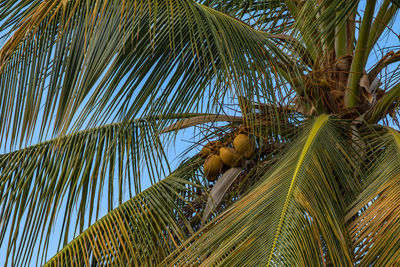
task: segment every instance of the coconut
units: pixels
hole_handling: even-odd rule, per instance
[[[254,151],[253,147],[249,147],[251,148],[245,152],[244,155],[246,159],[250,159],[254,154]]]
[[[216,153],[217,153],[218,149],[218,148],[221,144],[221,142],[219,141],[211,141],[204,146],[200,152],[200,156],[203,158],[208,158],[211,154]]]
[[[235,149],[228,147],[224,147],[220,148],[219,152],[222,162],[231,167],[235,167],[240,165],[243,158],[243,156],[238,153]]]
[[[250,139],[247,135],[243,134],[238,134],[233,141],[233,145],[236,151],[237,151],[241,154],[243,154],[247,152],[248,150],[252,149],[252,144]]]
[[[216,180],[218,177],[218,175],[213,175],[215,176],[206,176],[207,180],[211,182]]]
[[[208,146],[204,146],[200,152],[200,156],[203,158],[206,158],[212,154],[212,149]]]
[[[206,160],[204,164],[204,172],[206,176],[207,179],[211,181],[216,179],[219,174],[220,174],[223,164],[221,160],[220,156],[216,155],[210,155]]]

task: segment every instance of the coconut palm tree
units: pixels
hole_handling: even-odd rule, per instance
[[[168,266],[194,265],[255,266],[393,266],[400,264],[400,136],[398,121],[400,98],[399,45],[386,40],[400,34],[395,18],[400,5],[399,0],[253,0],[249,1],[175,0],[0,0],[0,110],[1,144],[4,152],[0,157],[0,248],[6,265],[91,266],[103,265]],[[168,144],[183,144],[176,140],[181,131],[192,126],[191,143],[185,148],[188,155],[175,167],[169,164]]]

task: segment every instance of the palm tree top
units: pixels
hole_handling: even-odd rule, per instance
[[[399,262],[398,242],[389,238],[400,231],[395,204],[400,204],[397,181],[399,156],[398,111],[400,92],[400,78],[397,66],[400,59],[400,45],[389,46],[385,36],[399,36],[397,14],[400,4],[399,0],[309,0],[253,0],[249,1],[201,0],[114,0],[0,0],[0,143],[5,151],[0,157],[0,249],[5,251],[5,265],[28,265],[32,262],[51,265],[184,265],[188,264],[219,265],[346,265],[395,264]],[[186,148],[193,153],[171,172],[169,145],[175,144],[178,131],[193,126],[192,144]],[[59,253],[48,256],[48,248],[58,246]],[[143,191],[146,178],[152,186]],[[52,234],[58,226],[62,230],[56,235]]]

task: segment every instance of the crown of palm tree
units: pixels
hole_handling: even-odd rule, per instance
[[[400,263],[400,179],[400,136],[397,118],[400,94],[400,78],[397,66],[400,59],[399,46],[390,46],[382,40],[384,36],[399,35],[396,18],[400,4],[399,0],[308,0],[197,1],[189,0],[0,0],[0,143],[7,151],[0,156],[0,248],[4,253],[4,265],[45,264],[49,266],[116,265],[154,266],[209,265],[244,266],[394,266]],[[177,132],[194,126],[193,145],[187,147],[190,155],[171,171],[167,146],[176,143]],[[57,255],[49,255],[49,249],[58,246]],[[102,217],[102,206],[107,206],[107,214]],[[152,185],[143,190],[147,179]],[[200,154],[192,152],[202,147]]]

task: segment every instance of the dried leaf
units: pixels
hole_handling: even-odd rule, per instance
[[[371,93],[370,88],[370,82],[367,74],[364,73],[360,80],[360,87],[361,87],[367,91],[369,93]]]
[[[372,92],[376,92],[381,83],[380,79],[376,78],[375,78],[370,85],[370,90],[371,94]]]
[[[243,122],[243,117],[224,115],[216,114],[214,115],[205,115],[184,119],[171,125],[164,129],[161,133],[165,133],[190,127],[195,126],[201,124],[219,121],[232,122]]]
[[[228,170],[220,177],[211,190],[208,199],[207,204],[204,211],[202,220],[203,224],[204,224],[207,219],[212,211],[216,208],[221,201],[223,197],[232,184],[239,175],[242,170],[242,168],[237,167],[235,168],[231,168]]]
[[[364,73],[360,80],[360,86],[362,89],[362,94],[363,96],[370,104],[374,102],[375,97],[371,94],[371,90],[370,83],[368,76],[366,73]]]

